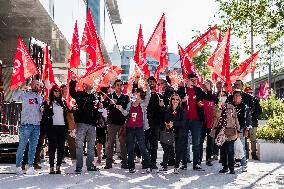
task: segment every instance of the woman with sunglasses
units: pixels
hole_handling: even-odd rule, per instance
[[[179,95],[175,93],[170,98],[169,106],[166,111],[165,114],[165,123],[164,130],[175,133],[175,160],[176,158],[174,173],[178,174],[178,170],[181,159],[185,164],[186,162],[186,149],[183,149],[183,147],[186,147],[187,135],[185,131],[185,112],[183,108],[181,106],[181,99]],[[162,146],[164,151],[162,167],[159,171],[167,171],[167,163],[170,157],[170,152],[173,146],[168,144],[162,143]]]
[[[43,105],[43,116],[42,120],[47,126],[48,148],[49,154],[50,174],[61,174],[60,166],[61,166],[64,155],[65,142],[67,133],[66,117],[66,113],[68,110],[65,101],[62,100],[62,93],[59,87],[57,86],[53,86],[49,94],[49,99],[44,102]],[[54,165],[55,153],[57,150],[57,155],[56,170],[54,169]]]

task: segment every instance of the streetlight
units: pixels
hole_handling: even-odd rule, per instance
[[[269,35],[272,35],[273,33],[270,29],[267,33],[267,42],[269,46],[269,52],[268,50],[270,57],[269,56],[270,61],[269,59],[268,70],[268,77],[269,91],[271,91],[272,83],[271,85],[272,81],[272,42],[269,37]]]

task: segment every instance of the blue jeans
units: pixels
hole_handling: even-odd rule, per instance
[[[146,148],[145,139],[143,128],[144,127],[138,127],[140,128],[135,127],[137,128],[127,128],[126,133],[126,139],[128,158],[128,165],[129,169],[135,169],[134,156],[135,139],[135,137],[139,148],[140,149],[144,164],[143,168],[149,168],[151,167],[151,163],[149,154]]]
[[[196,165],[201,163],[200,160],[200,142],[202,126],[202,122],[201,121],[193,120],[187,120],[187,125],[189,130],[190,130],[192,137],[192,142],[193,160],[193,167],[197,166]]]
[[[16,167],[20,167],[21,166],[24,154],[24,153],[27,143],[29,143],[28,160],[28,164],[31,168],[33,166],[34,158],[35,158],[36,148],[37,146],[40,133],[40,126],[38,125],[28,124],[24,124],[26,125],[22,125],[19,129],[19,145],[17,150],[16,159]]]

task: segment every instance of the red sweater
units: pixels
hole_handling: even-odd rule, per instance
[[[187,119],[190,120],[199,120],[199,117],[196,106],[196,95],[194,89],[195,88],[187,88],[186,91],[188,98],[187,106],[186,107],[186,111]]]
[[[132,127],[130,128],[137,127],[143,127],[143,114],[141,106],[140,105],[136,107],[132,106],[130,109],[129,116],[129,120],[127,126],[128,127]]]

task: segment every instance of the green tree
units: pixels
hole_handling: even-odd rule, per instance
[[[275,44],[283,39],[284,29],[284,0],[216,0],[220,6],[219,13],[220,17],[224,22],[226,24],[231,25],[233,29],[232,34],[237,36],[244,40],[245,44],[245,49],[246,53],[251,54],[254,52],[255,43],[255,37],[261,38],[264,45],[270,45]],[[252,85],[254,89],[254,74],[252,74]]]

